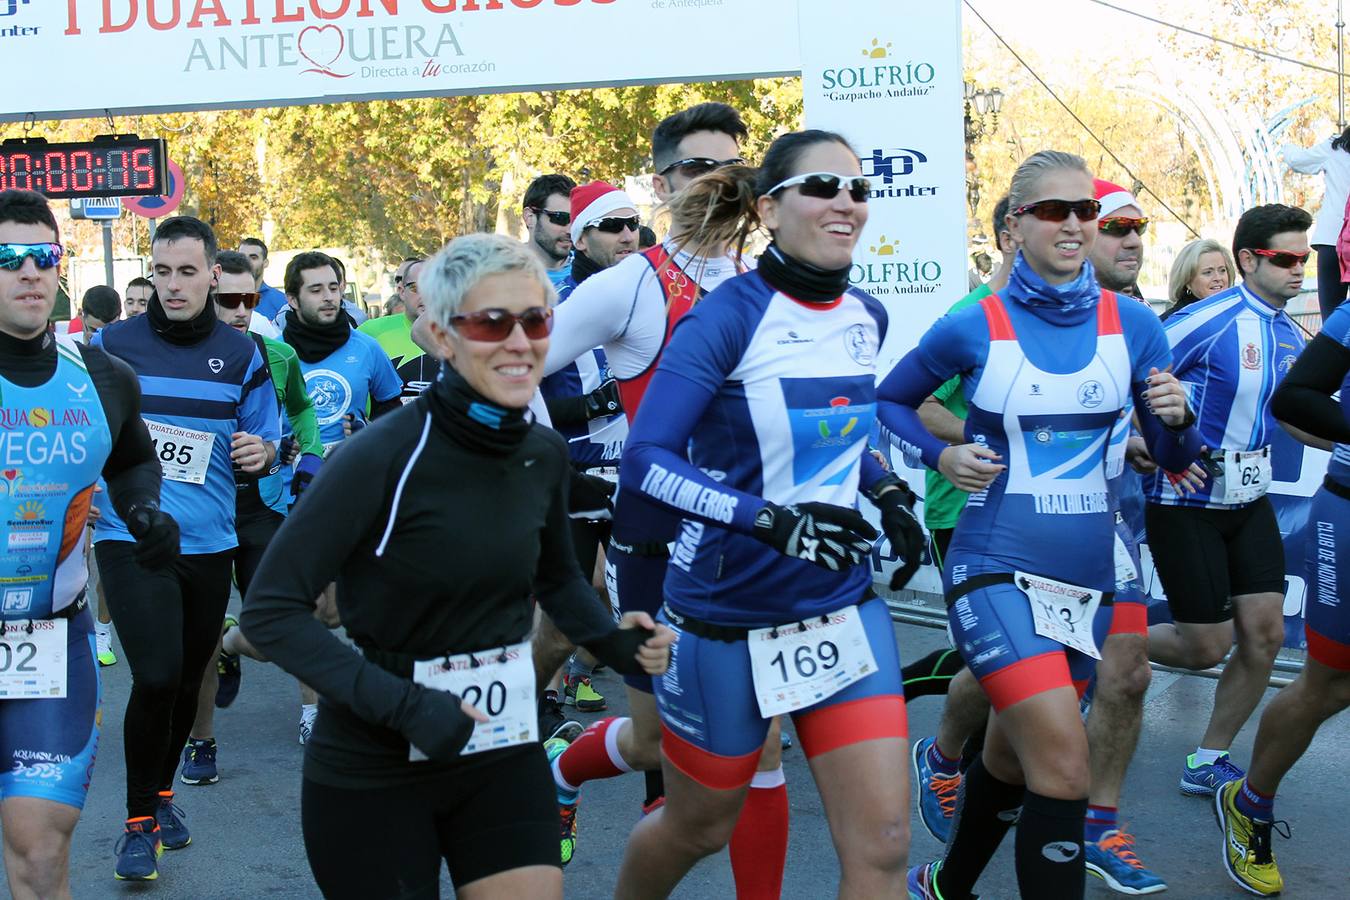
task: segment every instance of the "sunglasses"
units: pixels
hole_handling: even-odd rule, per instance
[[[679,160],[668,165],[656,174],[663,176],[676,169],[688,177],[695,178],[724,167],[732,165],[743,165],[746,160],[742,157],[735,157],[724,160],[719,160],[703,157],[694,157]]]
[[[586,227],[592,227],[602,232],[612,234],[619,234],[626,228],[636,232],[640,229],[640,219],[638,215],[629,217],[605,217],[597,220]]]
[[[1030,213],[1040,220],[1051,222],[1064,222],[1072,212],[1082,222],[1093,221],[1099,217],[1101,203],[1094,199],[1071,201],[1056,199],[1048,199],[1022,206],[1012,211],[1012,215],[1019,216]]]
[[[552,224],[559,226],[565,226],[570,224],[572,217],[570,211],[559,211],[551,210],[535,207],[531,207],[532,211],[539,215],[545,216]]]
[[[1139,235],[1143,235],[1147,229],[1150,219],[1146,217],[1135,218],[1131,217],[1104,217],[1098,221],[1098,232],[1113,237],[1121,237],[1132,231]]]
[[[253,310],[260,301],[260,292],[217,292],[215,299],[218,304],[228,309],[237,309],[242,304],[246,310]]]
[[[770,196],[781,190],[794,186],[798,187],[801,194],[808,197],[830,200],[834,199],[841,190],[847,190],[852,200],[858,203],[868,202],[871,188],[870,181],[862,176],[854,176],[823,172],[801,174],[784,180],[765,193]]]
[[[450,317],[450,323],[462,336],[471,341],[488,342],[498,342],[507,340],[518,322],[528,340],[547,339],[553,327],[553,311],[545,307],[531,307],[517,315],[503,309],[495,308]]]
[[[1266,249],[1246,248],[1253,254],[1269,259],[1271,264],[1281,268],[1290,269],[1297,265],[1303,265],[1311,254],[1307,252],[1300,254],[1284,251],[1278,251]]]
[[[18,271],[26,258],[32,258],[37,268],[41,270],[50,269],[58,265],[64,254],[64,248],[60,243],[46,242],[42,243],[0,243],[0,269]]]

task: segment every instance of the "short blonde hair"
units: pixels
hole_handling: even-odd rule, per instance
[[[1174,307],[1186,305],[1198,298],[1183,296],[1189,284],[1195,277],[1200,267],[1200,258],[1207,253],[1216,252],[1221,254],[1228,268],[1229,278],[1229,287],[1233,286],[1237,274],[1234,260],[1228,248],[1214,239],[1203,238],[1189,242],[1177,253],[1170,270],[1168,284],[1168,297]]]
[[[419,291],[433,320],[448,329],[452,317],[459,313],[466,294],[484,278],[492,275],[519,271],[534,277],[545,289],[548,304],[552,305],[556,298],[556,292],[543,265],[524,243],[501,235],[478,233],[455,238],[425,263],[419,278]]]

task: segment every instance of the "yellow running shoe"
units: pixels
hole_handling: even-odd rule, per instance
[[[595,690],[589,677],[577,677],[565,676],[564,681],[564,701],[566,705],[574,706],[578,711],[587,712],[597,712],[607,710],[607,703],[605,698]]]
[[[1278,895],[1284,887],[1271,847],[1272,823],[1254,821],[1236,808],[1236,799],[1244,779],[1236,779],[1220,786],[1215,792],[1215,814],[1220,828],[1224,833],[1223,857],[1228,874],[1238,884],[1249,892],[1262,896]]]

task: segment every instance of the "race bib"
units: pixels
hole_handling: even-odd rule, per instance
[[[1014,573],[1015,584],[1028,598],[1036,633],[1097,659],[1102,659],[1093,634],[1094,619],[1102,599],[1102,592],[1019,571]]]
[[[1138,576],[1134,562],[1123,540],[1117,532],[1114,536],[1114,551],[1115,583],[1118,589],[1122,588],[1137,580]]]
[[[1272,481],[1272,472],[1268,447],[1250,451],[1223,451],[1221,476],[1216,480],[1212,496],[1226,504],[1243,504],[1252,502],[1265,495]]]
[[[0,699],[25,699],[64,698],[67,694],[67,641],[68,621],[63,618],[40,620],[13,620],[5,622],[5,632],[0,638]]]
[[[747,639],[757,700],[762,715],[766,718],[792,712],[820,702],[878,669],[856,606],[849,606],[823,617],[813,617],[807,622],[750,630]]]
[[[460,697],[490,717],[490,722],[476,724],[470,739],[461,752],[465,756],[504,747],[538,741],[535,677],[530,641],[526,641],[501,649],[414,662],[413,680],[427,687],[450,692]],[[428,758],[417,748],[410,745],[410,761],[416,761]]]
[[[215,438],[213,433],[197,431],[146,419],[145,423],[148,429],[165,479],[192,484],[204,484]]]

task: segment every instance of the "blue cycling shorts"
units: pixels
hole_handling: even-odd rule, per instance
[[[1144,594],[1140,574],[1142,570],[1138,543],[1132,530],[1124,522],[1121,515],[1117,512],[1115,530],[1116,572],[1115,596],[1109,631],[1111,635],[1124,633],[1143,636],[1147,635],[1148,619],[1147,598]]]
[[[611,539],[606,552],[606,584],[612,604],[620,613],[639,611],[647,613],[655,618],[662,605],[665,576],[669,561],[669,555],[655,552],[657,548],[665,545],[655,544],[634,548]],[[646,675],[633,676],[624,675],[626,685],[649,694],[653,692],[651,677]]]
[[[1308,655],[1320,663],[1339,670],[1350,671],[1350,608],[1344,588],[1350,591],[1350,499],[1335,495],[1322,486],[1314,496],[1309,515],[1306,548],[1306,574],[1308,589],[1305,610],[1305,630]]]

